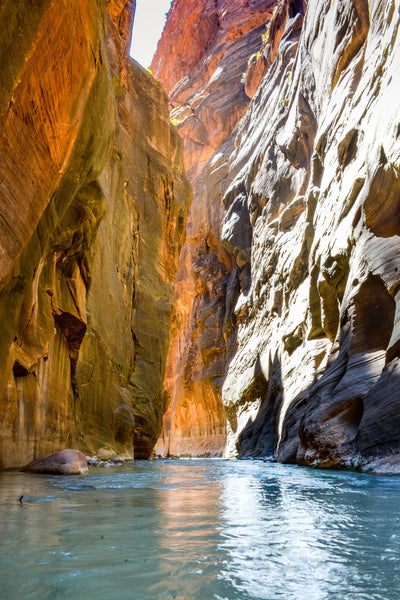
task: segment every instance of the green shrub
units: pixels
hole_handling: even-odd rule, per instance
[[[257,62],[261,55],[261,51],[259,51],[251,55],[248,61],[248,66],[251,63],[254,58],[255,58]]]
[[[263,33],[261,37],[263,42],[267,42],[269,38],[269,27],[268,29],[264,34]]]
[[[114,94],[116,98],[124,96],[126,92],[126,90],[119,77],[118,76],[114,76],[112,80],[113,90]]]

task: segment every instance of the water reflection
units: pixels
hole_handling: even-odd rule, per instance
[[[119,471],[92,470],[88,475],[68,478],[12,473],[0,473],[0,561],[1,599],[114,600],[210,600],[398,600],[400,587],[400,478],[316,471],[253,461],[163,461],[152,463],[138,462]],[[23,492],[25,499],[21,506],[17,499]]]
[[[158,492],[159,521],[160,569],[164,575],[153,591],[159,593],[155,597],[164,597],[163,592],[173,598],[214,598],[216,591],[216,580],[224,552],[220,551],[218,544],[220,537],[219,531],[224,524],[219,513],[220,498],[223,491],[220,478],[214,476],[208,464],[195,463],[192,467],[182,470],[182,464],[169,467],[163,486]],[[219,591],[224,592],[225,584],[221,582]]]
[[[228,472],[223,481],[223,499],[225,526],[222,532],[224,549],[229,552],[229,560],[221,574],[243,593],[243,598],[300,600],[365,599],[397,599],[400,588],[399,560],[400,556],[400,534],[398,482],[395,483],[395,497],[391,497],[390,482],[364,475],[316,472],[275,465],[260,476],[259,467],[244,468],[241,476]],[[380,485],[371,493],[378,480]]]

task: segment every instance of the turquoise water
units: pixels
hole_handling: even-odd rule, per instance
[[[148,462],[140,461],[114,469],[94,468],[85,476],[63,477],[13,473],[0,473],[0,600],[161,600],[174,598],[178,600],[400,600],[400,478],[340,472],[325,472],[257,461],[173,460]],[[22,504],[17,499],[24,493]]]

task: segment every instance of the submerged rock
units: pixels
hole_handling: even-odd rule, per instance
[[[72,449],[65,449],[58,452],[50,454],[34,460],[22,468],[21,471],[25,472],[70,475],[86,473],[88,471],[87,458],[82,452]]]
[[[127,459],[123,457],[114,457],[107,459],[101,458],[98,456],[93,456],[91,457],[87,457],[87,463],[89,467],[103,467],[107,468],[114,467],[119,467],[123,466]]]

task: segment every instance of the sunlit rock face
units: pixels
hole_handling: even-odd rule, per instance
[[[221,388],[229,357],[235,345],[232,305],[236,302],[238,281],[235,259],[221,243],[221,226],[225,211],[222,200],[229,181],[229,164],[227,160],[233,148],[233,138],[227,140],[247,109],[249,98],[244,91],[244,79],[250,55],[259,49],[266,26],[276,1],[193,1],[176,0],[172,5],[162,37],[152,64],[152,72],[169,90],[172,118],[184,140],[185,166],[193,187],[193,202],[188,221],[187,240],[182,251],[176,286],[176,310],[173,321],[166,379],[166,395],[170,404],[165,419],[164,431],[156,450],[159,454],[182,455],[221,455],[226,446],[226,418],[221,396]]]
[[[242,291],[234,310],[237,320],[238,346],[224,382],[223,395],[229,414],[240,415],[244,427],[237,427],[234,418],[230,424],[243,454],[276,453],[280,460],[325,466],[364,464],[372,457],[399,451],[399,444],[398,367],[398,325],[399,241],[398,214],[400,209],[399,166],[399,133],[400,109],[394,95],[400,67],[398,31],[399,11],[394,2],[340,1],[328,2],[309,1],[307,6],[301,2],[289,2],[286,23],[276,57],[253,100],[236,137],[237,148],[231,157],[231,171],[238,173],[225,196],[226,211],[222,237],[233,252],[237,247],[249,253],[248,284]],[[245,225],[251,245],[243,245],[243,224],[250,222],[251,228]],[[255,395],[260,406],[249,422],[246,418],[254,408]],[[261,380],[257,394],[248,391]]]
[[[270,23],[269,38],[259,45],[260,55],[249,62],[249,69],[263,61],[260,84],[248,70],[248,92],[253,98],[242,120],[208,163],[203,189],[212,190],[214,202],[207,203],[197,189],[188,233],[194,259],[184,253],[177,288],[185,334],[175,355],[181,356],[174,379],[175,397],[192,398],[181,391],[190,381],[211,381],[215,388],[221,385],[228,426],[228,452],[237,448],[242,455],[269,455],[275,453],[279,460],[330,467],[370,465],[377,461],[395,461],[400,449],[399,373],[400,189],[400,111],[397,91],[400,72],[399,2],[371,0],[281,0]],[[218,269],[224,284],[214,287],[213,262],[206,259],[213,252],[227,270]],[[210,348],[217,348],[216,368],[209,371],[210,362],[195,357],[206,356]],[[195,218],[198,198],[198,214],[212,215],[208,238],[202,219]],[[208,342],[218,328],[224,332],[226,345]],[[194,273],[192,288],[185,286],[184,273]]]
[[[45,1],[27,5],[22,2],[3,2],[0,50],[3,56],[0,95],[0,316],[2,327],[0,343],[0,467],[18,466],[38,456],[67,447],[76,447],[91,455],[101,448],[132,456],[135,444],[137,456],[148,456],[160,432],[163,407],[162,385],[168,343],[173,283],[183,240],[190,193],[176,131],[170,126],[167,97],[154,78],[127,57],[135,5],[132,0],[103,2],[81,0],[71,3]]]

